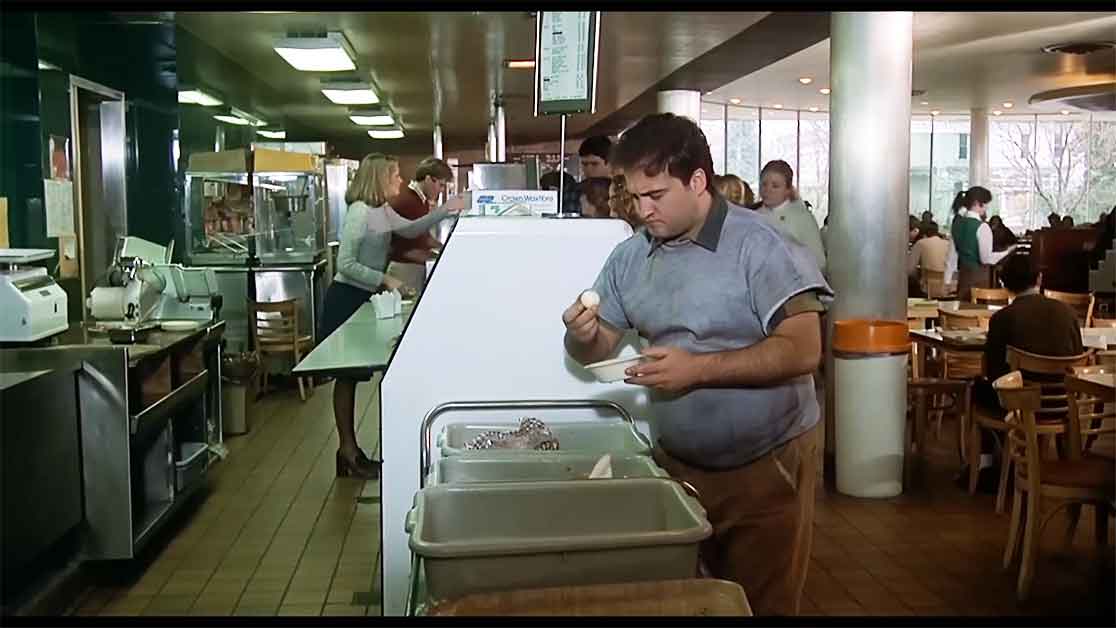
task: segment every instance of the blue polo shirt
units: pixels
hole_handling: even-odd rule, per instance
[[[774,225],[757,213],[729,203],[717,194],[704,226],[693,240],[658,241],[643,228],[612,251],[593,288],[601,296],[600,318],[620,330],[634,329],[652,344],[676,346],[695,353],[735,350],[763,341],[783,319],[785,306],[791,298],[809,292],[826,299],[833,295],[808,248],[782,236]],[[698,468],[725,469],[743,466],[815,426],[820,416],[811,374],[766,387],[712,388],[695,390],[679,397],[655,393],[661,447],[669,454]]]

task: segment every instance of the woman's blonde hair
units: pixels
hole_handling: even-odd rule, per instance
[[[388,192],[393,166],[398,173],[398,161],[396,157],[378,153],[372,153],[363,158],[357,171],[345,194],[345,203],[350,204],[358,201],[362,201],[371,207],[379,207],[388,202]]]
[[[625,176],[621,174],[613,176],[611,181],[608,202],[609,209],[611,214],[627,222],[634,228],[638,228],[640,223],[639,216],[639,199],[627,190]]]
[[[750,187],[747,183],[737,176],[732,174],[714,175],[714,185],[719,193],[726,199],[735,204],[747,207],[754,203],[754,194]]]

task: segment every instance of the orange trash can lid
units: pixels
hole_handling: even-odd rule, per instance
[[[834,322],[833,349],[839,352],[857,354],[890,354],[907,353],[910,349],[909,328],[906,322],[883,320],[849,319]]]

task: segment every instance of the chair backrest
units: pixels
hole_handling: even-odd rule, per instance
[[[1043,290],[1044,296],[1064,303],[1073,308],[1079,319],[1084,327],[1088,327],[1092,326],[1092,316],[1095,303],[1095,296],[1091,293],[1073,293],[1050,290]]]
[[[943,377],[949,379],[957,379],[964,380],[975,379],[982,376],[984,372],[983,352],[969,351],[957,351],[946,348],[942,352],[944,366]]]
[[[1102,351],[1097,351],[1095,355],[1095,360],[1098,365],[1107,366],[1116,370],[1116,350],[1104,350]]]
[[[920,281],[923,289],[926,293],[927,297],[932,299],[946,296],[946,284],[944,271],[937,271],[921,268],[920,271]]]
[[[973,287],[971,290],[971,302],[974,304],[993,304],[1004,305],[1009,304],[1012,298],[1010,293],[1007,289],[1001,288],[983,288]]]
[[[1068,403],[1064,381],[1065,374],[1070,367],[1087,365],[1092,353],[1091,349],[1076,356],[1045,356],[1024,351],[1009,345],[1006,351],[1006,360],[1010,368],[1022,372],[1025,383],[1039,386],[1042,392],[1040,408],[1035,411],[1040,421],[1064,420],[1068,410]],[[1041,377],[1027,377],[1035,375]]]
[[[1116,433],[1116,412],[1111,410],[1106,411],[1106,403],[1111,403],[1112,399],[1106,399],[1092,395],[1076,393],[1068,400],[1071,406],[1076,412],[1070,412],[1070,427],[1075,433],[1087,436],[1097,436],[1110,433]],[[1074,375],[1105,375],[1109,378],[1116,378],[1116,365],[1072,366],[1067,371]],[[1080,446],[1080,442],[1071,439],[1071,443]]]
[[[1116,328],[1116,319],[1098,318],[1094,317],[1091,322],[1091,327],[1102,328]]]
[[[1009,427],[1006,445],[1007,452],[1014,464],[1017,481],[1022,486],[1026,486],[1032,495],[1037,495],[1041,483],[1040,466],[1041,451],[1039,450],[1036,414],[1042,406],[1042,392],[1039,386],[1026,384],[1021,372],[1013,371],[993,381],[993,387],[996,391],[1002,407],[1009,412],[1005,420]]]
[[[980,328],[987,329],[987,318],[982,319],[981,317],[974,315],[967,315],[960,312],[956,312],[948,310],[939,309],[939,318],[942,328],[948,330],[966,330],[976,328]]]
[[[292,351],[297,343],[299,334],[299,308],[297,299],[263,303],[248,301],[249,322],[253,343],[257,351],[263,353]]]

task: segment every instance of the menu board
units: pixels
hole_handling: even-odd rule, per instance
[[[600,12],[537,12],[536,91],[536,115],[579,113],[592,113],[595,109],[597,62],[600,20]]]

